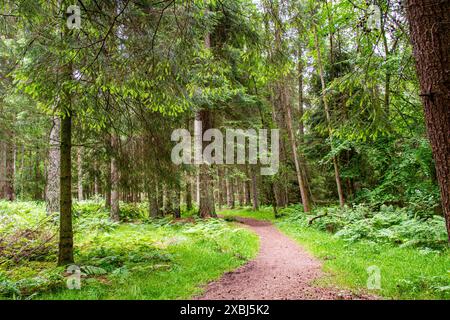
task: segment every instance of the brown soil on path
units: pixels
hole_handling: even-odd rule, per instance
[[[236,299],[241,300],[290,299],[294,300],[301,299],[373,299],[374,297],[363,295],[356,295],[350,292],[331,288],[318,287],[311,284],[314,280],[324,275],[321,269],[321,263],[307,252],[291,239],[281,233],[269,222],[243,218],[236,219],[256,232],[260,238],[260,250],[257,257],[245,265],[232,272],[227,273],[219,280],[209,284],[203,296],[196,298],[203,300],[232,300]]]

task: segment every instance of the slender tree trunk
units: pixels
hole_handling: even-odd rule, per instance
[[[6,143],[0,139],[0,199],[4,199],[5,197],[5,190],[6,172],[5,174],[6,166]]]
[[[72,144],[71,140],[72,134],[72,118],[70,112],[61,119],[60,151],[60,220],[59,243],[58,265],[66,265],[74,262],[73,253],[73,239],[72,216],[72,198],[71,187],[72,183],[71,178],[72,174],[71,169],[71,152]]]
[[[224,204],[224,196],[225,190],[224,185],[223,172],[221,168],[219,166],[217,170],[218,182],[218,204],[219,210],[221,210]]]
[[[78,201],[83,201],[84,197],[83,196],[83,149],[81,146],[77,148],[77,169],[78,167],[77,178],[78,178],[77,183]]]
[[[255,211],[259,210],[258,193],[257,178],[256,171],[256,167],[254,166],[252,166],[251,171],[251,180],[252,194],[253,202],[252,200],[253,210]]]
[[[174,190],[173,191],[173,216],[175,219],[180,218],[181,218],[181,211],[180,207],[181,193],[179,186],[175,186]]]
[[[299,121],[299,140],[300,144],[304,144],[304,122],[302,118],[303,118],[304,112],[304,108],[303,103],[304,105],[303,96],[303,67],[302,52],[301,48],[299,48],[298,53],[298,105],[298,116],[300,120]]]
[[[106,163],[105,185],[105,208],[110,209],[111,209],[111,159],[108,159],[108,160]]]
[[[436,170],[441,196],[441,200],[450,243],[450,18],[450,1],[422,0],[406,0],[406,11],[410,26],[411,37],[419,80],[428,136],[432,147]]]
[[[94,162],[94,195],[98,195],[99,193],[99,185],[98,180],[99,176],[98,171],[98,163],[96,159]]]
[[[250,185],[250,181],[248,175],[248,166],[246,166],[246,178],[244,183],[245,197],[245,205],[247,206],[251,206],[251,198]]]
[[[11,201],[15,201],[15,193],[14,182],[15,174],[14,167],[15,169],[14,158],[14,152],[15,148],[14,143],[14,135],[12,131],[8,129],[8,141],[6,144],[6,159],[5,192],[5,196],[6,200]]]
[[[308,192],[304,178],[303,169],[300,165],[299,156],[298,158],[297,149],[296,138],[292,127],[292,123],[291,108],[290,104],[286,104],[287,118],[287,124],[290,141],[293,154],[294,161],[301,198],[303,206],[304,212],[308,213],[310,210],[310,202]]]
[[[207,163],[202,163],[199,167],[199,187],[200,191],[199,212],[199,216],[204,218],[207,217],[212,217],[216,216],[214,205],[213,192],[212,179],[210,171],[210,167]],[[201,135],[203,136],[204,132],[212,127],[212,115],[210,110],[202,110],[197,112],[196,117],[197,123],[201,122],[202,128]],[[202,142],[202,151],[207,144],[207,142]]]
[[[192,188],[191,177],[187,175],[186,178],[186,210],[188,211],[192,210],[193,206],[192,205]]]
[[[60,192],[60,150],[59,146],[60,142],[60,120],[56,115],[53,119],[53,125],[50,132],[49,143],[50,147],[49,148],[48,160],[47,173],[46,196],[46,205],[47,213],[50,214],[60,211],[60,200],[59,196]]]
[[[228,207],[231,207],[231,190],[230,181],[228,175],[228,169],[225,169],[225,179],[226,197],[226,203]]]
[[[314,35],[315,45],[317,53],[317,62],[319,69],[319,73],[321,81],[322,93],[322,98],[324,105],[329,135],[331,142],[331,148],[333,148],[332,143],[333,134],[332,133],[330,112],[329,109],[325,91],[326,91],[326,87],[324,75],[323,66],[321,58],[321,52],[317,32],[316,26],[313,24],[313,29]],[[342,187],[339,169],[338,161],[336,156],[333,156],[333,162],[335,177],[339,199],[340,205],[342,208],[345,204],[345,202]]]
[[[117,156],[119,152],[118,138],[116,136],[112,136],[111,139],[112,154],[111,157],[111,211],[110,216],[111,220],[115,221],[119,221],[120,218],[119,215],[120,210],[119,205],[119,171],[117,161]]]
[[[199,170],[197,170],[196,177],[196,202],[198,206],[200,202],[200,175]]]

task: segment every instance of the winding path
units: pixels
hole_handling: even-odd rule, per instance
[[[269,222],[243,218],[238,218],[239,221],[257,233],[260,238],[260,250],[256,258],[233,272],[226,273],[221,279],[208,285],[203,296],[196,298],[202,300],[212,300],[223,299],[232,300],[236,299],[243,300],[286,299],[371,299],[370,296],[355,295],[350,292],[336,289],[315,286],[311,283],[316,279],[324,275],[321,269],[321,263],[302,248],[294,241],[280,232]]]

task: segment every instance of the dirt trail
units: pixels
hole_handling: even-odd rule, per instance
[[[349,292],[332,288],[322,288],[312,285],[312,281],[324,275],[321,269],[321,263],[314,258],[291,239],[281,233],[269,222],[238,217],[238,221],[244,224],[257,233],[260,238],[260,250],[257,257],[245,265],[232,272],[226,274],[219,280],[208,285],[205,294],[197,299],[205,300],[224,299],[240,299],[244,300],[253,299],[257,300],[270,299],[371,299],[370,296],[355,295]]]

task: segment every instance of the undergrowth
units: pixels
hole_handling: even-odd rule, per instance
[[[257,250],[257,237],[249,231],[235,227],[219,219],[201,220],[193,218],[173,221],[170,217],[152,220],[145,217],[145,208],[141,205],[121,204],[121,216],[127,223],[110,222],[107,212],[99,202],[86,201],[74,205],[75,253],[76,267],[69,272],[63,267],[56,267],[57,239],[57,216],[46,216],[44,204],[18,202],[12,203],[0,202],[0,235],[0,298],[9,299],[167,299],[188,298],[201,292],[201,285],[218,277],[223,273],[237,267],[255,255]],[[66,282],[79,274],[81,289],[68,289]]]

